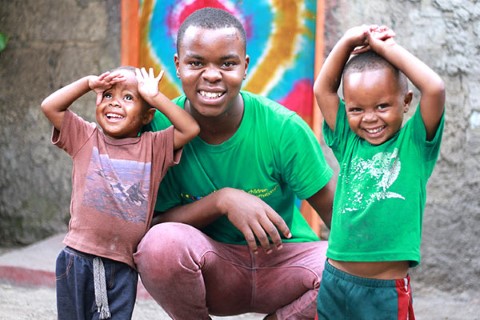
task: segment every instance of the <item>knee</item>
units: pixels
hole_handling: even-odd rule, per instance
[[[182,246],[182,239],[186,239],[184,233],[188,233],[188,228],[192,228],[190,226],[178,223],[161,223],[151,228],[144,236],[140,242],[134,255],[135,262],[139,268],[143,267],[146,264],[143,262],[149,262],[148,264],[158,265],[179,251],[178,249]]]

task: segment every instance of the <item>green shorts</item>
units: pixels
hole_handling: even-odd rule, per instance
[[[405,279],[392,280],[386,280],[363,278],[351,275],[335,268],[327,260],[325,264],[318,296],[317,312],[319,320],[331,319],[334,320],[373,320],[377,319],[382,320],[415,320],[413,310],[409,275]]]

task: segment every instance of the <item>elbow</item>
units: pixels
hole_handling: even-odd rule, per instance
[[[48,111],[48,106],[47,99],[44,99],[40,105],[40,107],[43,113],[46,114]]]
[[[430,80],[428,84],[428,93],[426,93],[430,96],[438,97],[442,100],[445,101],[446,92],[445,85],[445,84],[441,77],[437,75],[435,78]],[[422,91],[422,95],[424,94]]]

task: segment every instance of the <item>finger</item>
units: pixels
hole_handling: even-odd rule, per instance
[[[98,80],[101,81],[103,81],[105,78],[106,77],[111,73],[107,71],[107,72],[104,73],[99,76],[98,75]]]
[[[258,252],[258,248],[257,244],[256,239],[251,229],[247,228],[246,230],[242,231],[247,242],[247,244],[251,251],[255,254],[259,253]]]
[[[159,81],[163,78],[164,72],[164,70],[161,70],[159,74],[155,79]]]
[[[365,45],[365,46],[358,47],[353,50],[352,53],[353,54],[359,54],[370,50],[370,46],[369,45]]]
[[[141,69],[142,76],[145,78],[149,77],[148,76],[148,74],[145,68],[143,66]]]
[[[151,78],[155,78],[153,68],[149,68],[149,77]]]
[[[101,102],[103,97],[103,92],[98,92],[96,96],[96,103],[97,107]]]
[[[143,78],[141,72],[139,68],[135,68],[135,74],[137,78],[137,80],[139,80]]]
[[[274,245],[279,249],[281,248],[283,244],[280,234],[281,234],[288,239],[292,237],[291,231],[286,223],[282,217],[272,209],[272,210],[269,214],[269,218],[271,222],[271,226],[270,229],[266,229]]]
[[[264,252],[268,254],[272,252],[272,245],[271,245],[269,237],[267,235],[266,231],[263,226],[258,223],[255,224],[250,226],[254,233],[255,237],[258,241]],[[271,231],[271,229],[267,227],[267,229]]]

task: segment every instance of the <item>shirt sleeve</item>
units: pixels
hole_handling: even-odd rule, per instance
[[[287,184],[291,187],[299,199],[306,199],[312,196],[326,185],[333,175],[333,169],[328,165],[318,140],[309,126],[298,115],[294,114],[287,119],[282,127],[282,132],[276,149],[280,152],[279,156],[280,160],[278,171],[283,172],[283,178]]]

